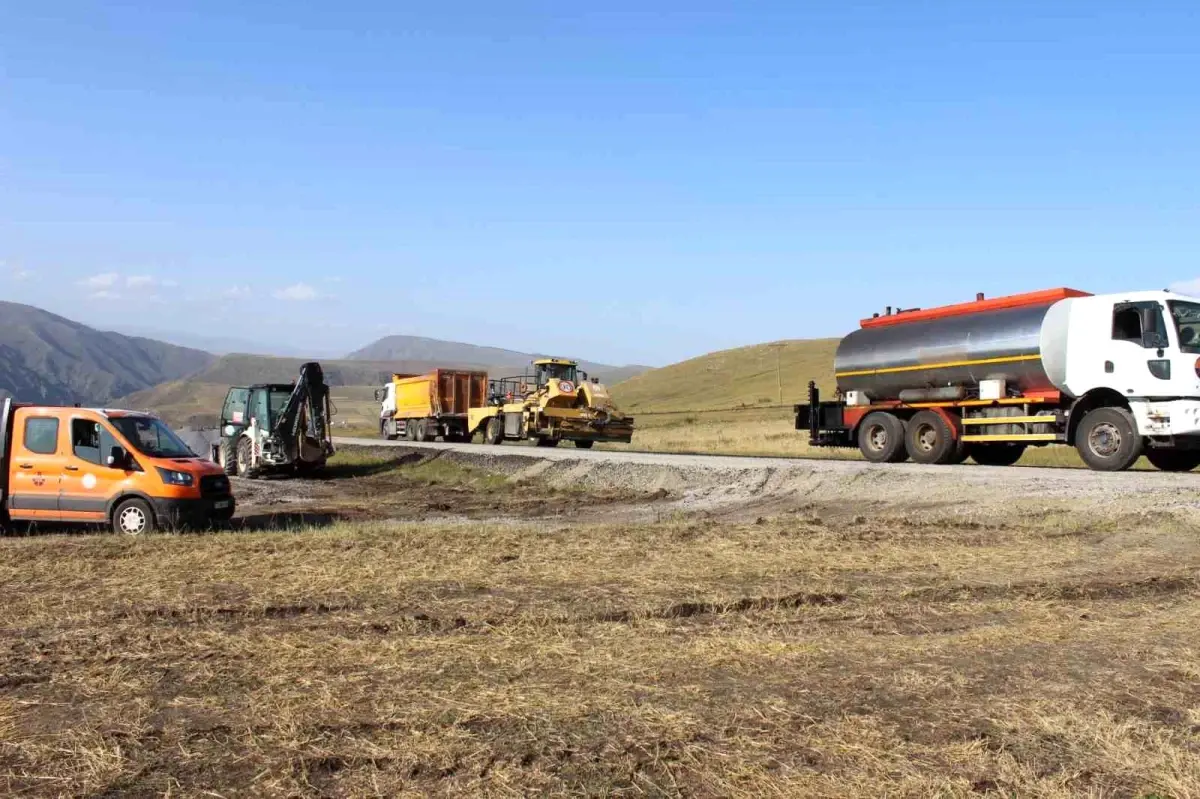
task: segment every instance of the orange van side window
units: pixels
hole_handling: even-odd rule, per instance
[[[24,447],[30,452],[40,454],[56,454],[58,447],[58,436],[59,422],[57,418],[35,417],[26,418],[24,433]]]

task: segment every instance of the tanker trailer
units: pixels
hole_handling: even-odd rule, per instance
[[[969,458],[982,465],[1013,465],[1029,446],[1074,445],[1089,468],[1108,471],[1125,470],[1144,454],[1157,469],[1187,472],[1200,464],[1200,300],[1163,290],[1100,295],[1062,288],[1029,293],[927,309],[890,310],[860,321],[860,328],[841,339],[835,355],[836,399],[822,402],[815,382],[810,382],[808,403],[795,406],[797,430],[806,430],[813,447],[856,447],[871,462],[959,463]]]

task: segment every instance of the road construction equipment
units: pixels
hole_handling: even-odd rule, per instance
[[[1167,471],[1188,471],[1200,465],[1200,300],[1165,290],[1098,295],[1062,288],[1036,292],[935,308],[891,311],[866,319],[839,343],[835,358],[837,400],[823,403],[814,382],[810,384],[809,403],[796,406],[796,428],[808,431],[812,446],[857,446],[868,460],[879,462],[957,463],[968,457],[983,465],[1014,464],[1027,447],[1059,443],[1075,446],[1089,468],[1110,471],[1128,469],[1143,453],[1154,466]]]
[[[482,433],[487,444],[498,444],[505,440],[533,440],[539,446],[554,447],[561,441],[573,441],[578,448],[591,448],[596,441],[630,443],[633,432],[633,418],[622,413],[615,407],[607,390],[596,378],[589,379],[586,373],[579,371],[577,361],[557,358],[543,358],[534,361],[532,374],[489,381],[487,405],[471,408],[468,413],[469,434]]]
[[[375,392],[375,400],[380,403],[379,433],[384,439],[393,440],[402,437],[410,441],[433,441],[439,436],[450,442],[465,442],[471,439],[468,429],[468,410],[474,406],[485,406],[487,398],[488,377],[486,372],[449,369],[437,369],[424,375],[394,374],[390,382]]]
[[[0,530],[10,521],[103,524],[122,534],[147,534],[161,527],[202,526],[229,521],[236,509],[229,480],[215,464],[195,454],[167,425],[154,415],[122,410],[23,404],[8,398],[0,402]]]
[[[273,473],[309,474],[323,468],[334,451],[329,423],[334,413],[320,363],[310,362],[302,365],[297,381],[293,384],[258,384],[246,387],[231,387],[227,393],[221,415],[220,441],[214,447],[214,458],[228,474],[251,478]]]

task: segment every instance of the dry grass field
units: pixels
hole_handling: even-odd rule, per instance
[[[129,537],[48,534],[0,539],[0,628],[0,794],[39,796],[372,796],[581,794],[603,796],[893,796],[1200,797],[1200,526],[1190,504],[1163,508],[999,495],[969,509],[878,482],[860,482],[854,505],[808,481],[767,505],[743,504],[692,512],[676,502],[683,487],[645,493],[598,485],[566,465],[558,481],[439,460],[348,453],[329,479],[291,490],[278,480],[238,486],[248,522],[233,532]]]

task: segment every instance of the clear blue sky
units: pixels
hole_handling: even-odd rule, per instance
[[[0,1],[0,294],[92,323],[137,325],[350,349],[391,331],[655,366],[721,348],[776,339],[842,335],[861,316],[885,305],[923,305],[1066,284],[1095,291],[1163,287],[1200,278],[1200,19],[1195,3],[605,3],[590,11],[571,3],[72,3]]]

